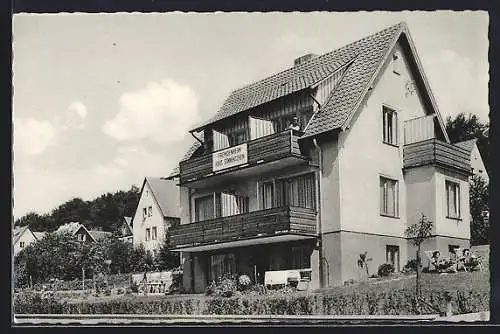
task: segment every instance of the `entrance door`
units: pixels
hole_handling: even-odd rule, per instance
[[[264,284],[265,272],[268,270],[269,266],[269,254],[265,252],[261,251],[257,251],[259,252],[254,252],[254,253],[251,259],[251,265],[253,272],[253,280],[258,284]]]

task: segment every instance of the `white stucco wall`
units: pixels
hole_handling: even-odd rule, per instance
[[[133,243],[135,247],[142,243],[146,250],[153,252],[153,250],[159,251],[164,239],[165,231],[165,220],[157,203],[152,194],[152,192],[147,182],[146,182],[139,201],[133,220]],[[157,227],[157,240],[151,240],[146,241],[146,229],[150,227],[152,236],[152,227]],[[152,216],[143,219],[143,209],[148,207],[152,205]]]
[[[437,168],[437,172],[435,175],[436,209],[436,215],[435,222],[437,235],[459,238],[470,239],[470,223],[471,219],[470,214],[469,191],[469,183],[467,177],[443,169]],[[446,179],[460,184],[460,220],[447,218],[447,203],[445,183]]]
[[[405,173],[406,194],[407,212],[407,224],[410,225],[414,224],[420,221],[422,214],[426,216],[426,218],[433,222],[436,222],[436,204],[437,200],[436,195],[436,168],[432,165],[409,169]],[[436,223],[433,226],[432,234],[436,234]]]
[[[405,86],[412,78],[405,60],[399,75],[393,72],[392,55],[389,62],[383,70],[382,74],[362,108],[353,119],[348,130],[340,133],[339,138],[340,151],[341,223],[342,230],[370,233],[375,233],[392,236],[402,236],[407,225],[406,187],[403,177],[403,154],[404,134],[403,127],[404,121],[426,115],[425,110],[418,93],[406,94]],[[379,188],[380,176],[384,176],[398,181],[399,187],[399,218],[388,218],[380,215],[380,192]],[[381,108],[385,105],[396,110],[398,122],[398,147],[383,143],[383,113]]]
[[[21,250],[29,245],[31,243],[36,241],[36,239],[30,229],[26,229],[21,236],[13,246],[14,255],[17,255]],[[25,243],[23,248],[21,246],[21,242]]]

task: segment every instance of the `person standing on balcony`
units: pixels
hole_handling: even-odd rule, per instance
[[[294,117],[288,128],[293,130],[296,131],[300,131],[300,126],[298,121],[298,117]]]

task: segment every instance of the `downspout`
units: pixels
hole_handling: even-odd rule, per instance
[[[319,268],[320,288],[324,288],[323,267],[323,259],[322,238],[322,234],[321,211],[321,186],[323,174],[323,165],[322,150],[318,143],[316,138],[313,138],[313,144],[316,148],[318,153],[319,175],[317,183],[318,184],[317,195],[318,200],[317,223],[318,236],[319,236],[318,240],[319,246],[318,244]]]
[[[194,132],[190,131],[190,134],[199,142],[200,142],[201,145],[204,145],[204,142],[194,135]]]

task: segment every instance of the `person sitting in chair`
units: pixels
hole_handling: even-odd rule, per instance
[[[437,250],[432,253],[431,261],[431,265],[432,264],[435,270],[439,269],[438,268],[439,260],[440,256],[440,252]]]
[[[465,267],[472,269],[479,265],[479,261],[478,261],[477,257],[472,254],[469,249],[464,249],[463,252],[463,262]]]

